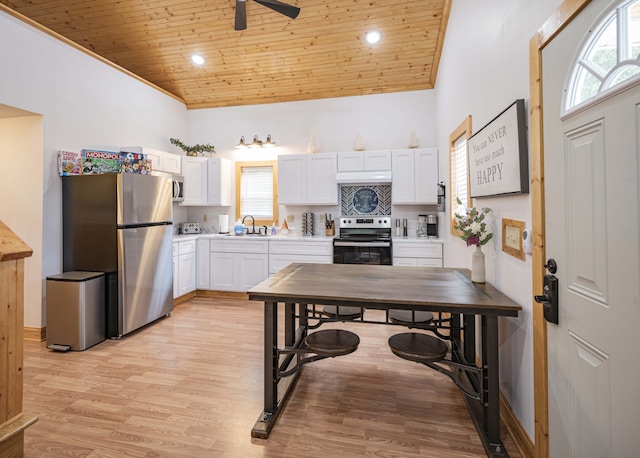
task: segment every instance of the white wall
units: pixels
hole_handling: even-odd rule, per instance
[[[480,2],[472,0],[460,0],[453,2],[436,85],[437,142],[441,152],[448,150],[448,136],[468,115],[472,115],[474,132],[480,129],[518,98],[524,99],[529,109],[529,39],[560,4],[561,0],[488,0]],[[501,319],[500,332],[501,390],[530,437],[534,438],[532,302],[531,279],[531,256],[522,261],[501,251],[501,218],[525,221],[527,228],[531,228],[531,200],[529,194],[513,196],[476,199],[473,205],[492,208],[494,239],[482,248],[486,255],[487,279],[522,306],[523,310],[518,319]],[[445,265],[450,266],[470,267],[472,249],[466,247],[464,242],[447,235],[445,246]],[[448,184],[449,168],[448,161],[441,155],[441,174]],[[450,234],[447,221],[444,234]],[[451,214],[447,205],[447,220]]]
[[[415,131],[421,146],[434,146],[436,140],[435,133],[434,90],[374,95],[248,106],[193,110],[188,111],[189,138],[192,143],[210,143],[215,145],[217,154],[223,157],[237,158],[239,153],[234,148],[242,135],[248,142],[257,134],[262,141],[270,133],[279,147],[279,154],[307,153],[307,145],[312,129],[316,132],[323,152],[352,151],[356,137],[359,133],[367,144],[367,149],[407,148],[409,130]]]
[[[44,130],[42,155],[31,160],[36,162],[33,173],[26,172],[21,180],[22,188],[30,200],[38,200],[43,208],[43,222],[40,226],[42,253],[42,272],[38,279],[32,278],[31,272],[25,282],[38,290],[30,294],[25,304],[25,326],[40,327],[45,325],[41,298],[44,294],[44,278],[62,272],[61,180],[57,173],[56,150],[62,148],[104,148],[123,145],[143,145],[158,149],[170,149],[169,138],[186,136],[186,109],[184,104],[41,32],[0,11],[0,43],[11,43],[0,47],[0,103],[42,115]],[[0,220],[19,209],[20,202],[12,200],[1,207]],[[2,154],[17,154],[4,150]]]
[[[43,165],[42,160],[43,138],[43,121],[41,116],[22,113],[17,117],[14,110],[12,117],[0,119],[0,169],[3,175],[0,184],[0,219],[4,223],[33,250],[33,255],[25,259],[25,273],[24,296],[25,304],[30,304],[33,313],[37,314],[41,299],[42,243],[43,209],[42,197],[43,183]]]

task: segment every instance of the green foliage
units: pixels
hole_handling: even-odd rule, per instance
[[[467,246],[476,245],[484,245],[491,240],[493,234],[489,231],[485,221],[485,217],[491,210],[485,207],[479,211],[474,207],[468,209],[464,209],[463,213],[456,212],[454,216],[455,217],[454,228],[460,232],[459,237],[466,242]],[[462,207],[462,203],[458,197],[457,200],[458,205]]]
[[[192,153],[201,154],[206,152],[215,153],[214,146],[207,144],[202,145],[198,144],[191,146],[186,145],[179,140],[174,138],[170,138],[170,143],[182,149],[186,153]]]

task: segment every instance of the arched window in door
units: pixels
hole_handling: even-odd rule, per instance
[[[579,105],[612,91],[623,83],[640,78],[640,0],[625,0],[601,19],[586,38],[583,45],[578,52],[565,97],[564,110],[566,112]]]

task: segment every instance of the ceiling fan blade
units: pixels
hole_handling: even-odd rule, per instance
[[[246,0],[236,0],[235,21],[235,30],[245,30],[247,27],[246,4]]]
[[[300,8],[290,5],[281,2],[276,0],[253,0],[258,3],[282,14],[294,19],[299,15]]]

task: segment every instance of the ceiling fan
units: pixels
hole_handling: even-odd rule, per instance
[[[297,17],[300,11],[300,8],[286,4],[276,0],[253,0],[258,3],[293,19]],[[236,0],[235,26],[235,30],[244,30],[247,28],[246,7],[246,0]]]

